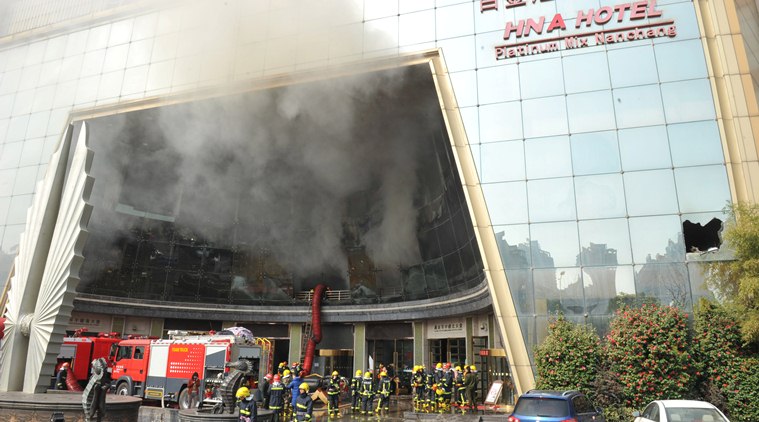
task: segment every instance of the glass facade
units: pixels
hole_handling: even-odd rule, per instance
[[[34,181],[40,179],[72,111],[119,104],[291,72],[310,71],[351,62],[440,48],[448,69],[524,333],[530,347],[544,336],[549,315],[558,311],[603,329],[613,311],[610,300],[620,294],[643,294],[690,308],[695,295],[703,294],[698,270],[687,262],[682,224],[718,216],[731,198],[715,110],[693,1],[659,0],[656,8],[677,26],[677,35],[586,47],[498,60],[493,48],[504,43],[504,23],[564,13],[571,29],[578,11],[613,5],[607,0],[545,1],[509,8],[500,0],[496,10],[483,10],[483,1],[445,0],[334,0],[327,2],[227,2],[209,12],[207,4],[189,2],[185,7],[125,14],[92,25],[0,45],[0,274],[8,274],[34,190]],[[408,278],[425,277],[424,294],[469,280],[468,270],[477,254],[455,254],[456,247],[477,251],[456,195],[450,194],[441,202],[451,225],[416,232],[423,259],[409,264]],[[181,271],[210,270],[210,262],[182,249],[176,229],[166,231],[154,250],[125,247],[135,274],[166,279],[161,287],[131,278],[125,290],[133,297],[166,297],[170,285],[194,301],[200,291],[175,281]],[[223,254],[204,237],[208,249],[227,269],[234,266],[235,243],[225,245]],[[134,226],[134,246],[166,227],[162,222]],[[144,267],[156,249],[168,260],[161,270]],[[125,170],[123,183],[151,183]],[[461,279],[440,281],[431,274],[461,274]],[[101,119],[92,126],[112,125],[112,134],[118,122]],[[317,106],[348,113],[330,102]],[[604,28],[613,29],[624,24],[612,19]],[[160,250],[174,242],[176,253]],[[282,116],[293,111],[285,106],[277,110]],[[233,227],[219,225],[217,230],[234,232]],[[212,300],[230,301],[229,294]],[[251,252],[246,265],[257,261]],[[155,212],[167,216],[173,208]]]

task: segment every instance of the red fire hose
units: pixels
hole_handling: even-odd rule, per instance
[[[319,284],[314,289],[312,300],[312,335],[307,344],[303,367],[304,376],[310,374],[312,366],[316,345],[322,340],[321,323],[321,303],[323,295],[327,288],[324,284]]]

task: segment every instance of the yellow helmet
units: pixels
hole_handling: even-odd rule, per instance
[[[333,378],[335,376],[337,376],[339,375],[338,371],[333,371],[332,374]]]
[[[439,388],[435,390],[436,394],[438,395],[442,395],[444,394],[444,390],[441,388]]]
[[[387,373],[384,371],[383,370],[380,374],[381,377],[383,377],[387,376]]]
[[[368,371],[367,370],[364,374],[364,378],[371,378],[372,376],[372,374]]]
[[[240,387],[237,391],[236,393],[236,397],[239,399],[245,398],[249,396],[250,396],[250,392],[248,388],[246,387]]]
[[[459,372],[462,371],[462,370],[460,366],[456,366],[455,369],[455,370]]]
[[[477,369],[475,365],[471,365],[470,368],[471,371],[476,371]]]
[[[309,391],[309,385],[305,382],[301,384],[300,383],[299,390],[303,390],[307,392]]]
[[[291,374],[290,370],[287,369],[283,371],[283,376],[285,376],[285,377],[290,375]]]
[[[442,369],[443,366],[442,363],[437,363],[436,365],[436,369]]]
[[[360,377],[362,375],[362,371],[361,370],[357,370],[355,374],[355,376]]]

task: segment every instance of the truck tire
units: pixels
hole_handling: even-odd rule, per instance
[[[187,388],[183,388],[179,394],[177,403],[180,410],[184,410],[189,409],[190,401],[190,397]]]
[[[131,395],[128,385],[126,382],[122,382],[117,385],[115,392],[116,395],[128,396]]]

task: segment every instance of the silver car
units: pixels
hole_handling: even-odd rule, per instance
[[[702,401],[688,400],[656,400],[647,405],[642,413],[636,411],[632,414],[635,418],[633,422],[729,422],[728,418],[718,409],[710,403]]]

